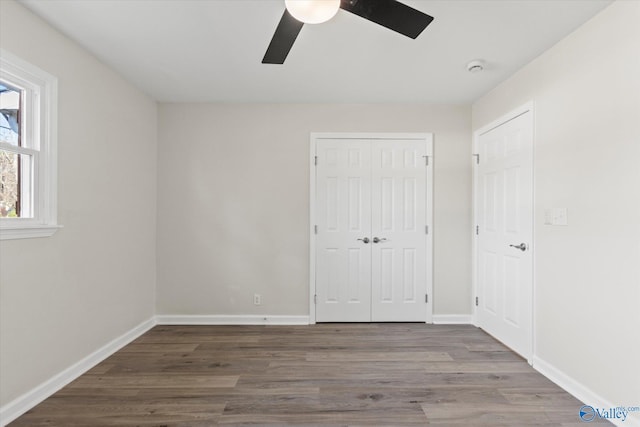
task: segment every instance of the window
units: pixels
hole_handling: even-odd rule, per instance
[[[57,82],[56,78],[4,50],[0,50],[0,240],[10,239],[51,236],[57,230],[56,175],[56,110]]]

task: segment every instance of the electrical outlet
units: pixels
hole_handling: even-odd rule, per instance
[[[261,305],[261,295],[259,294],[254,294],[254,305]]]

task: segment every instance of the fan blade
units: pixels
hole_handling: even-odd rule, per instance
[[[261,63],[274,64],[283,64],[304,23],[297,20],[285,9],[281,19],[277,27],[263,59]]]
[[[354,14],[392,30],[414,39],[432,22],[434,18],[395,0],[341,0],[341,8]]]

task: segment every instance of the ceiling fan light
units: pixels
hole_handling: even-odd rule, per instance
[[[303,23],[312,24],[316,24],[325,22],[332,18],[336,14],[340,7],[340,0],[285,0],[285,4],[288,11],[292,16]]]

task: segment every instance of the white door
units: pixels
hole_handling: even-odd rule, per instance
[[[369,141],[328,139],[317,142],[316,154],[318,159],[316,189],[317,246],[316,253],[316,298],[317,304],[316,317],[318,321],[367,322],[371,320],[371,182],[371,149]]]
[[[393,140],[337,139],[319,139],[316,143],[316,192],[315,215],[317,224],[315,256],[315,318],[320,322],[419,321],[427,321],[428,305],[425,297],[428,288],[427,207],[426,140]]]
[[[427,308],[426,297],[427,270],[426,265],[427,254],[426,247],[426,148],[424,142],[408,141],[375,141],[372,145],[373,174],[372,193],[372,321],[425,321]]]
[[[478,263],[477,280],[478,285],[477,318],[479,326],[528,360],[532,354],[533,254],[532,250],[533,198],[533,112],[529,109],[519,115],[480,135],[477,139],[479,158],[477,174]]]

